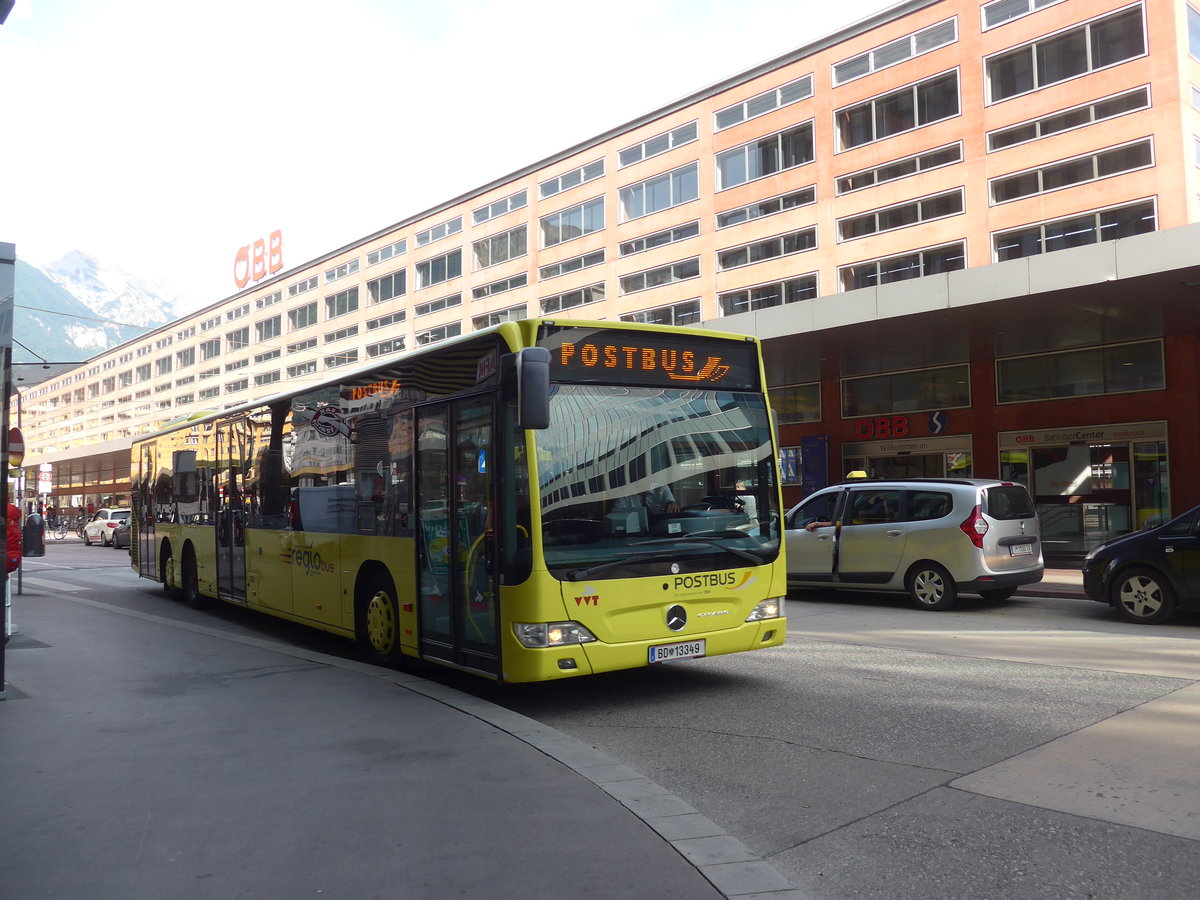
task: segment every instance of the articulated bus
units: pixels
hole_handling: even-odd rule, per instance
[[[776,646],[784,642],[786,589],[776,444],[758,342],[749,337],[675,327],[534,319],[505,323],[432,348],[393,355],[365,368],[238,407],[181,421],[133,443],[132,566],[197,608],[218,599],[360,641],[371,661],[395,667],[417,658],[507,682],[542,681]]]

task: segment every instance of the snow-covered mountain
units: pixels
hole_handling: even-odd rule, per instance
[[[182,304],[181,298],[172,294],[165,286],[133,275],[112,264],[106,263],[77,250],[73,250],[54,262],[40,268],[54,281],[95,312],[100,317],[124,324],[152,328],[177,318],[176,308]]]
[[[50,265],[34,266],[18,258],[15,273],[14,360],[22,362],[84,360],[178,317],[175,310],[180,301],[173,293],[148,280],[139,278],[79,251],[72,251]]]

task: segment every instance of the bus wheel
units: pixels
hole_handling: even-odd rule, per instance
[[[182,592],[184,601],[193,609],[205,609],[208,605],[208,598],[201,594],[199,587],[196,562],[194,553],[188,548],[184,553],[182,576],[183,584]]]
[[[359,639],[372,662],[390,666],[399,666],[404,658],[400,644],[399,613],[395,590],[391,579],[379,573],[370,580],[358,603],[357,627]]]

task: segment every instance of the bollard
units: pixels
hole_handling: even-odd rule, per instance
[[[23,557],[40,557],[45,555],[45,544],[44,519],[42,515],[36,512],[29,515],[24,523],[23,536]]]

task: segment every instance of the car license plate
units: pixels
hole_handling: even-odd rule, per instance
[[[705,639],[696,640],[664,645],[657,645],[649,648],[649,663],[655,663],[694,658],[705,657],[706,643]]]
[[[1033,545],[1030,543],[1023,543],[1010,545],[1010,556],[1018,556],[1031,555],[1033,552]]]

